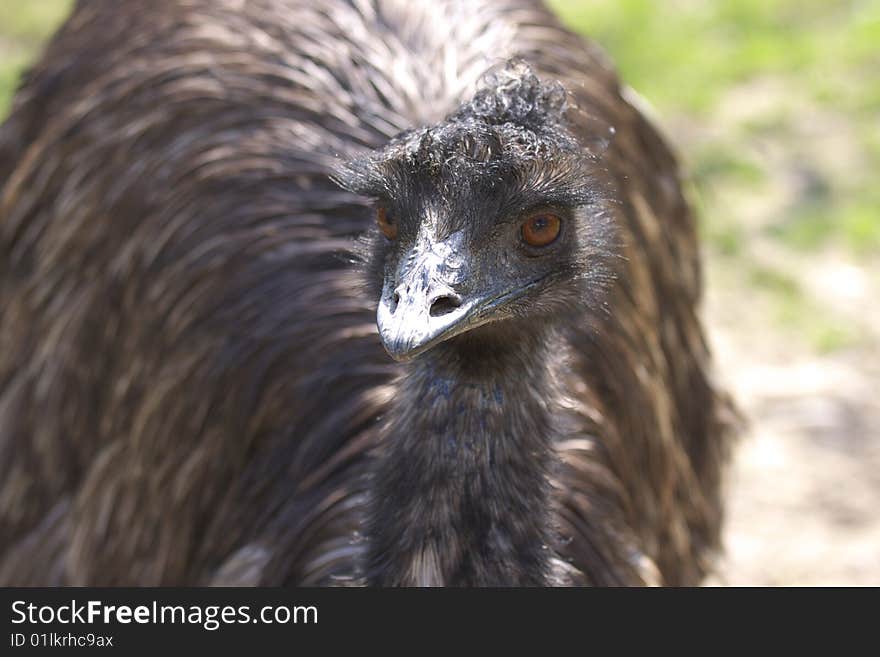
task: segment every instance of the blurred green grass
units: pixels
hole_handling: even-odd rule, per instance
[[[626,80],[663,109],[696,113],[710,111],[729,87],[758,75],[782,75],[805,82],[816,99],[835,105],[842,99],[858,111],[878,110],[878,94],[858,95],[847,85],[851,78],[875,74],[880,60],[880,5],[874,1],[806,0],[677,0],[661,3],[642,0],[589,0],[578,2],[551,0],[551,4],[571,27],[593,36],[612,54]]]
[[[880,2],[873,0],[671,0],[662,3],[645,0],[549,0],[566,24],[594,39],[608,51],[626,81],[654,106],[669,137],[682,154],[700,212],[701,228],[710,257],[743,269],[746,282],[774,299],[782,324],[808,323],[815,347],[824,350],[846,345],[848,332],[831,318],[812,319],[817,313],[792,274],[773,270],[754,259],[755,244],[767,244],[803,256],[833,249],[856,262],[867,263],[880,252],[880,120]],[[0,0],[0,117],[5,115],[22,71],[72,6],[72,0]]]
[[[626,82],[648,99],[670,125],[705,127],[705,134],[673,140],[683,146],[685,159],[704,204],[703,220],[708,237],[720,236],[716,246],[726,254],[743,252],[732,240],[735,207],[715,202],[717,188],[737,188],[744,194],[778,182],[780,164],[795,164],[764,157],[767,143],[787,149],[814,184],[784,207],[763,230],[793,249],[816,250],[834,242],[858,255],[873,255],[880,247],[880,188],[874,180],[880,168],[880,5],[876,0],[677,0],[661,3],[644,0],[550,1],[567,24],[597,40],[611,55]],[[815,130],[842,131],[838,138],[852,143],[830,145],[852,151],[850,161],[829,166],[801,142],[805,126],[796,124],[799,116],[802,121],[816,120]],[[776,96],[762,99],[765,106],[758,115],[737,116],[729,105],[748,103],[750,86],[756,95],[767,94],[763,81]]]
[[[37,55],[43,42],[54,30],[69,12],[73,4],[72,0],[0,0],[0,117],[4,117],[19,80],[20,75]]]

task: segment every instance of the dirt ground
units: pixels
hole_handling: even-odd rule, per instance
[[[709,583],[719,585],[880,585],[880,397],[880,324],[876,302],[880,297],[880,277],[877,272],[830,258],[802,273],[816,299],[850,317],[865,333],[857,348],[823,355],[803,344],[797,335],[781,333],[773,325],[768,308],[747,289],[738,288],[735,278],[721,266],[710,266],[705,313],[720,375],[735,395],[750,424],[736,450],[728,481],[728,517],[725,536],[726,552],[721,559],[719,573]]]

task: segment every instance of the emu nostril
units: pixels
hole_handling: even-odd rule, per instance
[[[399,293],[395,291],[393,295],[389,304],[389,309],[392,314],[395,312],[400,301],[400,297]]]
[[[461,298],[456,295],[444,295],[436,298],[431,304],[429,313],[433,317],[438,317],[453,311],[461,305]]]

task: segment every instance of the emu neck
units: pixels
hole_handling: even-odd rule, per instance
[[[375,473],[371,522],[368,531],[369,548],[368,579],[372,584],[386,586],[539,586],[547,583],[549,574],[550,504],[548,474],[552,461],[552,424],[548,401],[553,398],[543,351],[535,342],[506,349],[460,344],[439,346],[409,368],[391,410],[384,449]]]

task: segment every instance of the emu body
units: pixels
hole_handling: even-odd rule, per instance
[[[728,401],[709,378],[710,359],[696,314],[701,282],[694,221],[681,192],[677,163],[656,131],[627,100],[600,50],[569,32],[538,2],[354,1],[81,1],[22,85],[0,137],[0,584],[445,584],[693,584],[703,576],[718,545],[721,519],[720,478],[730,436]],[[568,89],[567,145],[591,162],[583,183],[601,198],[601,212],[572,211],[573,220],[597,227],[595,256],[608,266],[578,280],[582,297],[557,298],[539,322],[521,313],[438,344],[403,365],[388,358],[376,327],[377,307],[385,301],[378,260],[363,256],[379,241],[368,196],[371,166],[390,162],[412,132],[443,124],[474,98],[487,71],[510,58],[522,60],[538,78]],[[342,189],[334,181],[344,160],[351,164]],[[463,190],[442,197],[468,206]]]

